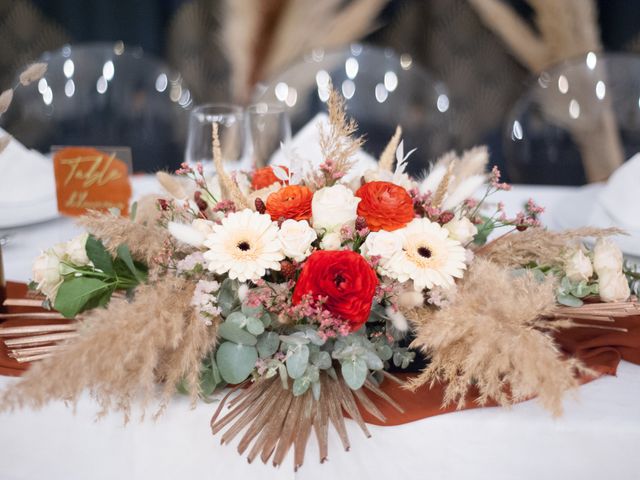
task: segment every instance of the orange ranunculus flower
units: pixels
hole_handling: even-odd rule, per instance
[[[270,194],[267,199],[266,206],[266,211],[275,222],[281,218],[299,220],[306,220],[310,219],[312,214],[311,205],[313,194],[306,186],[290,185]]]
[[[407,225],[414,217],[414,212],[412,199],[408,193],[404,188],[390,182],[378,181],[366,183],[359,188],[355,195],[361,199],[357,209],[358,215],[364,217],[367,223],[368,228],[372,231],[377,231],[382,230],[391,231],[399,229]]]
[[[253,190],[259,190],[263,188],[267,187],[277,182],[281,184],[287,183],[275,176],[272,166],[268,166],[263,168],[256,170],[253,174],[251,183]],[[289,172],[288,168],[283,166],[278,166],[281,168],[288,174]]]

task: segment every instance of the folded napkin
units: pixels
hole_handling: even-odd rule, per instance
[[[43,199],[51,199],[55,202],[55,181],[52,161],[38,152],[27,148],[12,137],[10,143],[0,155],[0,206],[7,206],[11,204],[23,204],[28,202],[39,201]],[[0,129],[0,138],[8,133]]]
[[[631,230],[636,230],[640,231],[640,208],[638,208],[638,188],[640,185],[640,153],[637,153],[615,171],[607,181],[598,198],[599,203],[620,228]]]
[[[326,113],[320,112],[300,130],[291,140],[287,148],[295,153],[301,160],[310,162],[315,168],[325,161],[320,148],[319,139],[319,125],[322,125],[326,132],[330,128],[329,119]],[[359,149],[354,156],[356,163],[349,173],[345,178],[346,181],[360,176],[367,170],[375,167],[377,162],[374,158],[363,150]],[[290,160],[284,152],[280,148],[272,157],[269,163],[273,165],[282,165],[290,168]]]

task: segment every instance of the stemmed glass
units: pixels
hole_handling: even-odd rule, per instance
[[[285,144],[291,140],[291,126],[289,118],[284,106],[278,104],[258,103],[247,107],[248,127],[250,139],[250,156],[252,165],[259,168],[268,164],[270,159],[275,152],[280,148],[281,144]]]
[[[211,103],[198,106],[192,110],[190,115],[188,136],[185,154],[185,162],[191,165],[201,161],[206,173],[213,173],[212,134],[212,123],[218,123],[222,154],[224,162],[233,168],[238,168],[243,155],[245,140],[243,114],[242,108],[236,105]]]

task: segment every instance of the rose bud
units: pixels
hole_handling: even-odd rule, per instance
[[[257,212],[261,214],[264,214],[266,211],[266,206],[264,202],[261,198],[259,198],[259,197],[255,199],[255,207]]]

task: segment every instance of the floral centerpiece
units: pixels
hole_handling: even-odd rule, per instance
[[[81,220],[90,233],[45,252],[34,264],[34,287],[46,296],[48,306],[77,321],[77,335],[34,366],[19,383],[4,393],[1,405],[41,404],[53,398],[74,399],[88,388],[106,411],[117,408],[129,416],[133,399],[160,398],[160,412],[176,390],[207,400],[218,390],[232,386],[236,395],[229,413],[221,417],[222,403],[212,421],[213,433],[226,429],[225,442],[248,426],[239,448],[251,461],[258,456],[279,465],[293,444],[296,465],[302,464],[306,442],[312,430],[318,435],[322,459],[326,458],[328,426],[332,423],[347,446],[343,410],[367,431],[358,407],[384,419],[367,395],[380,396],[399,409],[403,409],[380,388],[383,381],[400,381],[387,370],[408,368],[419,350],[430,359],[425,369],[406,383],[406,389],[445,381],[444,403],[463,403],[472,385],[480,393],[476,401],[506,404],[535,396],[557,414],[564,391],[577,385],[575,371],[588,371],[577,359],[562,357],[550,333],[558,329],[579,326],[581,317],[589,320],[638,312],[630,292],[638,275],[623,268],[621,252],[606,237],[618,231],[589,229],[559,233],[543,231],[538,218],[543,209],[530,200],[515,217],[508,217],[502,204],[490,201],[492,193],[508,189],[496,167],[487,174],[488,152],[482,147],[442,157],[422,179],[413,179],[404,171],[407,164],[399,127],[373,170],[349,180],[353,155],[361,144],[354,122],[347,119],[342,101],[334,91],[328,101],[330,127],[319,132],[325,161],[316,169],[292,152],[289,167],[275,166],[230,175],[223,168],[216,124],[212,133],[216,176],[205,178],[201,165],[183,165],[175,175],[157,174],[166,194],[141,200],[128,219],[98,211]],[[591,250],[582,243],[584,236],[598,239]],[[474,199],[484,184],[484,194]]]

